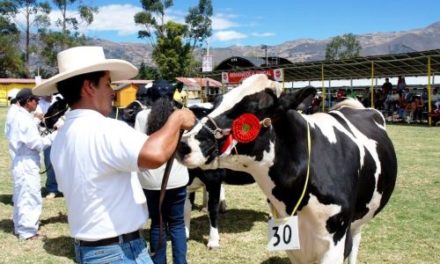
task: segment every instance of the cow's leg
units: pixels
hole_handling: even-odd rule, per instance
[[[220,196],[221,182],[213,181],[205,185],[209,196],[208,203],[208,208],[210,224],[210,231],[208,243],[208,248],[211,249],[218,248],[220,239],[218,229],[218,218],[219,208]]]
[[[187,196],[187,197],[185,201],[184,210],[184,218],[185,228],[186,238],[189,239],[190,230],[190,226],[191,216],[192,207],[190,199],[190,193],[191,193],[188,189]]]
[[[205,186],[204,186],[202,190],[203,194],[203,200],[202,204],[201,211],[207,211],[208,205],[209,195],[207,190]]]
[[[345,241],[346,237],[344,234],[344,236],[335,246],[335,244],[332,238],[330,239],[329,244],[329,248],[327,251],[323,256],[319,262],[319,263],[324,264],[342,264],[344,260]]]
[[[352,231],[353,241],[352,249],[350,254],[348,258],[348,263],[351,264],[356,264],[360,245],[361,237],[361,229],[360,227]]]
[[[225,190],[223,184],[221,185],[220,194],[220,200],[219,211],[220,213],[224,213],[226,212],[227,204],[226,206]]]

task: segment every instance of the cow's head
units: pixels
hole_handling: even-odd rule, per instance
[[[281,95],[281,84],[268,79],[266,75],[258,74],[248,78],[239,86],[223,96],[222,100],[208,116],[201,119],[199,123],[190,131],[183,136],[182,143],[179,149],[179,157],[184,164],[190,168],[199,167],[206,169],[225,168],[247,171],[247,167],[258,165],[262,162],[273,162],[274,144],[274,133],[271,122],[276,122],[285,115],[286,109],[295,109],[300,102],[293,96]],[[242,121],[246,123],[247,117],[243,118],[243,114],[251,114],[250,122],[254,124],[259,121],[261,125],[256,137],[249,142],[245,143],[240,141],[234,145],[237,138],[232,130]],[[239,129],[244,129],[246,133],[250,126],[246,124],[244,126],[238,125]],[[307,94],[313,96],[315,89]],[[306,97],[303,92],[301,97]]]
[[[56,102],[55,100],[51,105],[44,116],[44,118],[40,124],[41,127],[44,127],[48,129],[53,129],[59,118],[63,116],[68,109],[68,107],[67,102],[63,99],[59,97],[55,97]]]

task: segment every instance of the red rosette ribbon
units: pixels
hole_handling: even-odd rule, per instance
[[[240,116],[233,121],[232,126],[232,134],[234,139],[241,143],[248,143],[254,141],[257,137],[260,131],[261,126],[258,118],[253,114],[249,113],[245,113]]]

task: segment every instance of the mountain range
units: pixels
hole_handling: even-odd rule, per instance
[[[423,28],[405,31],[380,33],[370,33],[356,36],[362,47],[361,56],[385,55],[418,51],[422,51],[440,48],[440,21]],[[268,56],[276,56],[285,58],[293,62],[319,61],[324,59],[326,46],[331,41],[331,37],[323,40],[303,39],[288,41],[278,45],[268,46]],[[118,43],[100,39],[92,39],[91,44],[103,46],[109,58],[117,58],[127,60],[138,66],[143,62],[147,65],[152,66],[154,64],[151,58],[152,46],[140,43]],[[259,46],[232,46],[224,48],[211,48],[210,53],[213,57],[213,63],[214,67],[222,61],[233,56],[261,57],[265,56],[265,51]],[[203,50],[196,50],[195,55],[197,59],[201,60]]]

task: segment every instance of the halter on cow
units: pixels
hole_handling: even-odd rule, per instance
[[[64,115],[68,109],[68,107],[67,102],[63,99],[55,96],[56,100],[56,101],[52,103],[45,114],[43,119],[40,123],[40,133],[46,135],[52,132],[53,132],[56,123],[59,121],[60,117],[64,116]]]
[[[298,216],[298,223],[300,250],[287,250],[290,260],[295,263],[342,263],[349,256],[349,263],[356,263],[361,234],[361,226],[375,216],[387,203],[394,188],[397,171],[397,162],[393,146],[385,130],[385,121],[381,113],[373,109],[365,109],[357,100],[344,100],[328,113],[318,113],[311,115],[303,115],[294,109],[305,99],[301,94],[289,95],[282,94],[278,84],[270,80],[264,75],[254,75],[244,81],[242,85],[225,95],[222,102],[204,119],[185,135],[179,151],[179,157],[186,166],[207,169],[224,168],[246,172],[252,175],[271,203],[279,218],[283,218],[293,214]],[[225,144],[233,146],[234,151],[221,153],[220,149],[226,149]],[[221,130],[220,136],[212,133],[217,127]],[[248,119],[242,117],[246,113],[256,117]],[[266,126],[255,125],[267,119]],[[228,131],[232,129],[232,145]],[[242,140],[241,136],[248,137],[248,142]]]

